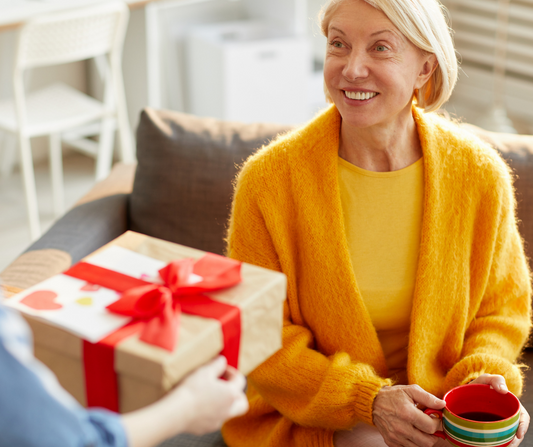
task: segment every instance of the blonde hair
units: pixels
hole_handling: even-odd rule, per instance
[[[458,73],[458,62],[451,35],[451,31],[447,23],[445,15],[445,8],[436,0],[363,0],[368,4],[383,12],[399,31],[417,47],[426,52],[435,54],[439,65],[426,84],[420,89],[415,91],[415,95],[418,105],[428,112],[437,110],[449,99],[457,81]],[[321,14],[321,27],[323,34],[327,37],[329,24],[333,15],[341,3],[349,0],[330,0],[323,8]],[[326,99],[332,103],[331,97],[325,86]]]

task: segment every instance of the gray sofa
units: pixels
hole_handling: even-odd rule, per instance
[[[250,154],[280,133],[289,130],[286,126],[271,124],[247,124],[226,122],[173,112],[146,109],[141,116],[137,132],[137,165],[117,165],[110,177],[99,184],[45,234],[12,263],[0,276],[9,290],[23,289],[64,270],[88,254],[129,229],[156,237],[219,254],[224,253],[224,237],[231,204],[233,181],[240,165]],[[520,230],[526,242],[526,249],[531,261],[533,237],[533,137],[490,133],[473,126],[463,125],[500,150],[518,175],[515,182],[519,207]],[[219,432],[202,437],[184,435],[165,442],[164,446],[224,446]],[[533,414],[533,385],[527,384],[523,401]],[[526,353],[525,361],[533,363],[533,354]],[[533,440],[525,444],[533,446]]]

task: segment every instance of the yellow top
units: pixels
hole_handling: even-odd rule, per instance
[[[336,108],[331,106],[304,127],[282,136],[249,158],[238,176],[228,235],[228,253],[232,258],[286,273],[288,283],[287,298],[284,310],[283,347],[248,376],[249,413],[226,423],[222,434],[230,447],[331,446],[334,430],[353,428],[360,420],[372,424],[372,404],[382,386],[390,384],[386,362],[378,337],[360,293],[352,267],[345,232],[337,173],[341,118]],[[425,194],[420,249],[409,338],[408,379],[440,398],[449,389],[468,382],[483,373],[502,374],[513,393],[521,395],[522,377],[516,362],[530,329],[530,291],[529,272],[516,223],[511,173],[496,151],[467,132],[432,113],[426,114],[414,107],[413,112],[423,153]]]
[[[389,172],[375,172],[362,169],[339,157],[338,172],[341,201],[348,245],[356,280],[363,299],[382,346],[390,376],[396,383],[407,384],[407,351],[411,312],[419,250],[423,207],[424,180],[423,175],[423,158],[401,170]]]

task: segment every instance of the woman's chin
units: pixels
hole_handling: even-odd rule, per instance
[[[344,123],[356,128],[366,128],[378,123],[383,119],[382,113],[377,113],[375,105],[373,101],[377,98],[363,101],[351,100],[343,97],[342,100],[335,103]]]
[[[351,128],[364,129],[373,127],[380,124],[381,120],[376,117],[371,116],[367,113],[343,113],[343,111],[339,110],[342,120],[343,125],[347,125]]]
[[[351,107],[341,102],[340,104],[335,103],[342,119],[343,125],[347,125],[352,128],[362,129],[366,129],[374,127],[385,127],[398,125],[405,126],[405,120],[412,115],[411,104],[402,109],[396,110],[395,113],[383,113],[390,108],[384,107],[373,107],[371,103],[366,107]]]

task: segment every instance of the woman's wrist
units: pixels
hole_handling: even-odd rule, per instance
[[[168,395],[156,402],[144,408],[126,414],[121,418],[128,438],[130,447],[147,447],[156,445],[165,440],[178,434],[186,431],[191,419],[195,415],[187,409],[191,407],[194,401],[187,391],[179,389],[173,392],[179,394],[179,399],[170,399]]]

